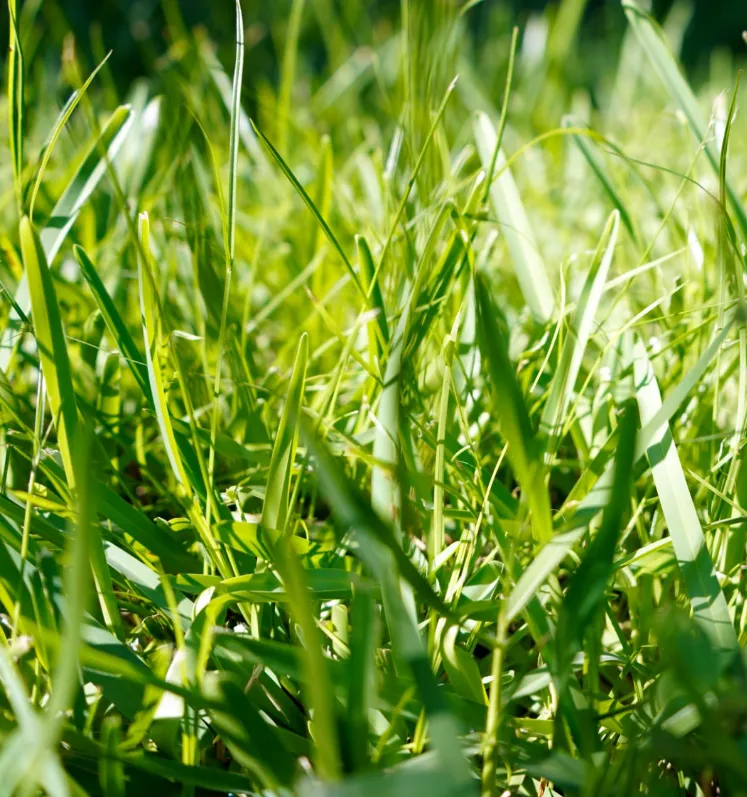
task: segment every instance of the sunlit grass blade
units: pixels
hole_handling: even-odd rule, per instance
[[[103,60],[99,63],[79,90],[76,90],[65,105],[53,128],[48,140],[44,148],[43,153],[29,200],[29,217],[33,221],[35,201],[44,176],[47,165],[54,149],[55,145],[67,122],[95,77],[111,55],[111,50]]]
[[[565,342],[540,421],[541,430],[549,436],[548,449],[552,455],[559,441],[571,396],[585,354],[616,246],[619,227],[620,213],[614,210],[606,225],[590,268],[571,323],[571,331]]]
[[[513,177],[505,165],[505,157],[500,150],[496,162],[498,174],[490,187],[490,196],[497,222],[500,226],[509,248],[514,267],[525,300],[537,321],[546,322],[551,318],[556,304],[546,267],[538,248],[537,239],[532,230]],[[497,134],[488,116],[480,113],[475,122],[475,139],[484,169],[489,169],[497,146]]]
[[[500,430],[509,447],[507,455],[531,512],[531,520],[535,539],[539,542],[547,542],[552,535],[552,523],[550,503],[545,480],[542,448],[533,428],[513,365],[509,359],[506,327],[501,322],[499,312],[490,297],[484,277],[479,274],[475,284],[478,338],[484,364],[487,364],[494,406]]]
[[[707,123],[693,91],[685,79],[661,31],[652,18],[647,14],[632,0],[623,0],[622,4],[629,23],[635,32],[644,51],[650,60],[657,74],[684,115],[693,133],[699,142],[705,142],[705,151],[715,175],[719,175],[720,167],[719,148],[711,138]],[[737,193],[727,182],[730,208],[736,218],[743,239],[747,238],[747,215]]]
[[[145,344],[145,354],[150,388],[163,442],[172,471],[179,485],[186,493],[189,482],[177,447],[169,412],[163,381],[161,357],[164,345],[163,322],[150,249],[150,224],[148,215],[144,213],[139,217],[139,231],[141,251],[138,261],[138,278],[141,320]]]
[[[58,443],[69,488],[74,492],[77,488],[73,452],[73,447],[80,434],[76,398],[73,385],[71,367],[57,299],[40,240],[28,218],[24,216],[20,228],[21,245],[33,311],[35,334],[50,407],[57,433]],[[100,538],[94,539],[90,546],[90,557],[102,610],[109,628],[121,633],[121,624],[108,568],[106,564]]]
[[[298,439],[300,415],[303,398],[308,356],[308,336],[303,334],[299,344],[285,404],[275,439],[268,475],[262,514],[262,524],[269,529],[285,531],[289,510],[288,504],[292,471]]]
[[[732,658],[738,646],[736,634],[723,593],[719,585],[711,558],[669,425],[661,421],[646,444],[646,450],[660,502],[695,618],[725,658]],[[662,405],[658,382],[644,348],[639,340],[634,351],[634,379],[642,424],[647,425],[656,417]]]
[[[106,172],[106,163],[101,154],[101,147],[106,151],[106,158],[113,159],[130,129],[132,116],[129,106],[122,106],[112,114],[97,140],[90,147],[83,161],[53,209],[39,236],[47,262],[52,263],[80,211]],[[21,316],[12,310],[0,341],[0,369],[7,371],[15,349],[15,339],[21,329]],[[14,300],[24,313],[28,314],[32,309],[25,274],[17,287]]]
[[[347,271],[356,287],[368,304],[367,293],[343,248],[311,198],[278,151],[264,134],[252,123],[255,131],[285,176],[304,202],[335,250],[339,255]]]

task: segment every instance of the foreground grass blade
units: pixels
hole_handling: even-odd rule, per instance
[[[543,412],[540,423],[543,431],[549,436],[548,449],[553,454],[562,432],[562,425],[579,372],[593,326],[596,314],[605,286],[617,240],[620,218],[619,211],[613,211],[602,235],[573,317],[571,333],[565,343]]]
[[[720,588],[703,532],[685,477],[678,453],[668,424],[664,422],[659,425],[647,443],[646,451],[663,512],[695,618],[726,660],[734,655],[738,647],[736,634],[723,593]],[[661,396],[653,369],[643,346],[638,341],[634,353],[634,375],[637,399],[642,422],[644,426],[655,417],[661,406]]]
[[[484,277],[479,274],[475,284],[475,294],[477,305],[477,330],[480,349],[490,377],[494,405],[501,432],[509,447],[508,457],[531,512],[532,529],[537,542],[547,542],[552,535],[552,523],[550,503],[544,479],[543,454],[540,443],[535,434],[513,366],[509,358],[505,327],[498,320],[500,314],[490,298]]]
[[[97,140],[93,142],[83,161],[53,209],[50,217],[40,233],[41,244],[48,264],[53,261],[80,211],[106,172],[106,161],[101,155],[102,148],[106,153],[105,159],[113,160],[129,131],[132,121],[132,113],[129,106],[122,106],[112,114]],[[0,339],[0,369],[7,372],[15,349],[14,340],[21,327],[22,319],[13,309],[9,316],[8,323]],[[29,314],[31,307],[28,286],[24,275],[17,288],[14,301],[24,314]]]
[[[301,408],[304,392],[308,354],[308,336],[304,333],[300,340],[284,408],[273,447],[272,456],[269,469],[262,515],[262,524],[269,529],[284,531],[286,527],[289,509],[288,504],[292,471],[298,439]]]
[[[554,310],[555,302],[546,267],[543,261],[512,175],[506,166],[506,161],[502,151],[498,151],[496,165],[498,172],[490,188],[490,196],[497,222],[501,227],[509,248],[515,271],[526,303],[537,320],[543,323],[550,319]],[[475,122],[475,139],[484,169],[489,170],[497,147],[497,134],[488,116],[480,113]]]
[[[77,407],[65,337],[58,303],[45,255],[39,239],[28,217],[23,217],[20,227],[20,241],[34,320],[36,338],[50,406],[57,431],[58,442],[65,471],[71,491],[75,489],[75,474],[72,452],[78,433]]]
[[[600,610],[604,601],[608,582],[614,569],[614,559],[625,513],[629,505],[630,485],[635,453],[635,438],[638,421],[635,405],[628,405],[620,422],[620,443],[615,460],[613,483],[610,500],[604,511],[601,525],[589,545],[569,587],[559,614],[555,638],[555,648],[553,658],[553,667],[562,701],[566,689],[573,657],[582,645],[583,637],[594,617]]]
[[[438,752],[445,776],[449,779],[452,789],[461,790],[469,781],[469,774],[458,740],[458,727],[437,688],[428,657],[410,608],[406,604],[399,586],[399,575],[408,580],[418,597],[427,601],[440,615],[449,616],[449,612],[404,554],[394,536],[349,483],[311,430],[307,426],[304,430],[304,438],[308,451],[314,458],[321,487],[343,529],[355,529],[363,535],[359,550],[380,582],[395,654],[410,671],[420,694],[429,724],[433,746]],[[395,553],[395,560],[400,573],[392,572],[391,560],[382,556],[379,548],[382,544]]]
[[[73,454],[73,447],[79,436],[78,412],[66,342],[56,295],[41,243],[28,217],[23,217],[20,227],[21,245],[35,323],[35,333],[50,406],[57,434],[60,451],[69,488],[74,493],[77,488]],[[94,534],[90,547],[90,559],[103,614],[108,627],[121,637],[122,633],[118,608],[100,536]]]
[[[641,10],[634,0],[623,0],[622,4],[629,23],[635,32],[644,51],[650,60],[657,74],[686,118],[691,129],[697,140],[705,143],[705,152],[716,176],[720,173],[720,158],[718,148],[710,138],[707,122],[702,113],[695,95],[685,79],[669,48],[664,39],[661,31],[651,17]],[[727,190],[730,208],[735,217],[743,239],[747,239],[747,215],[737,193],[727,182]]]

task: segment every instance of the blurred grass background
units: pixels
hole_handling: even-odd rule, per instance
[[[204,27],[219,46],[219,56],[225,65],[231,61],[234,44],[234,4],[210,0],[33,0],[24,4],[24,14],[32,16],[38,6],[36,44],[50,62],[58,60],[67,34],[73,32],[80,52],[92,66],[104,51],[113,50],[109,70],[120,94],[137,78],[152,74],[168,55],[173,26]],[[741,34],[747,27],[747,3],[734,0],[698,0],[682,3],[671,0],[653,0],[650,11],[661,22],[673,13],[676,19],[690,19],[684,28],[679,54],[690,78],[697,82],[707,75],[711,59],[723,51],[739,54],[746,50]],[[330,48],[325,40],[325,20],[335,18],[334,35],[350,46],[367,46],[386,39],[395,30],[400,11],[400,0],[314,0],[312,13],[305,15],[300,47],[309,75],[327,73]],[[244,10],[247,27],[247,74],[250,86],[265,79],[276,83],[282,58],[281,44],[288,22],[291,0],[254,1]],[[624,14],[618,0],[577,0],[572,11],[582,16],[578,53],[582,55],[583,67],[579,69],[569,62],[570,80],[588,86],[599,72],[592,67],[596,56],[615,60],[625,25]],[[538,32],[531,24],[532,17],[540,26],[552,18],[560,4],[541,0],[483,0],[468,15],[470,33],[479,44],[512,24]],[[455,0],[426,0],[432,7],[464,4]],[[0,37],[8,38],[8,18],[5,14],[0,21]]]

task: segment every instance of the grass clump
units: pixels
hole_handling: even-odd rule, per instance
[[[174,2],[167,5],[171,46],[149,77],[120,98],[106,58],[87,72],[68,39],[60,75],[51,79],[34,5],[11,2],[2,190],[0,400],[0,794],[207,794],[320,795],[524,795],[743,794],[746,772],[745,439],[747,380],[744,280],[747,227],[738,75],[722,65],[696,95],[682,75],[663,32],[631,1],[622,3],[628,22],[619,59],[594,76],[595,102],[563,72],[578,36],[579,4],[565,1],[549,25],[549,38],[539,52],[497,20],[483,45],[468,36],[466,22],[478,5],[403,1],[400,30],[372,29],[369,47],[354,47],[331,3],[289,3],[277,89],[242,67],[253,40],[237,2],[235,62],[225,71],[204,31],[187,29]],[[313,34],[322,42],[330,69],[313,74],[301,43]]]

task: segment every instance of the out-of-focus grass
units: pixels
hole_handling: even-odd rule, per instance
[[[398,29],[361,32],[370,46],[354,48],[337,4],[294,0],[276,34],[278,86],[250,73],[251,8],[236,7],[236,60],[224,70],[205,30],[188,30],[175,3],[167,3],[171,49],[126,96],[118,96],[109,60],[87,72],[69,39],[60,71],[51,73],[34,4],[12,2],[0,193],[0,326],[0,794],[203,794],[325,795],[742,794],[745,782],[745,474],[742,467],[746,417],[744,133],[736,68],[721,57],[697,95],[684,79],[669,49],[686,20],[675,12],[663,33],[630,0],[621,56],[592,61],[594,96],[574,84],[581,3],[568,0],[514,36],[498,9],[480,45],[465,30],[478,5],[403,1]],[[307,70],[309,29],[325,49],[329,73]],[[241,98],[249,92],[258,112],[250,119]]]

